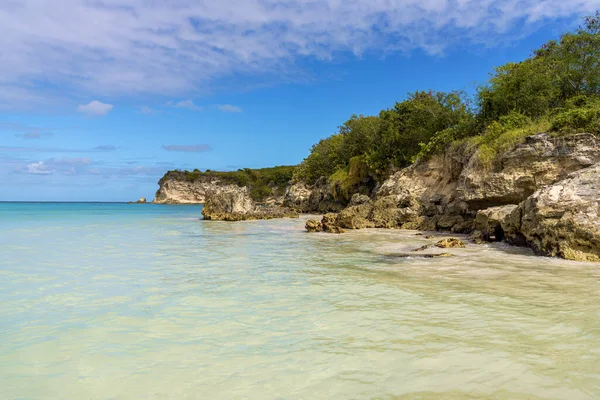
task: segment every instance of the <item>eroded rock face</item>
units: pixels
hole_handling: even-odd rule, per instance
[[[520,203],[540,188],[564,179],[570,173],[590,166],[600,161],[600,143],[594,135],[587,133],[577,134],[560,137],[552,137],[546,133],[529,136],[524,143],[518,145],[511,151],[500,157],[489,172],[480,166],[477,154],[471,158],[468,164],[459,177],[456,190],[458,198],[467,203],[470,209],[478,210],[501,205]]]
[[[331,188],[325,179],[320,179],[316,184],[310,187],[303,183],[295,183],[287,188],[285,194],[283,203],[284,207],[295,209],[301,212],[316,212],[320,213],[337,212],[343,210],[346,204],[336,200]]]
[[[502,225],[507,239],[511,243],[521,245],[525,244],[533,248],[537,254],[549,256],[558,256],[568,259],[582,261],[600,261],[600,162],[591,167],[581,170],[570,175],[564,180],[540,190],[521,203],[510,215],[506,217]]]
[[[169,179],[161,180],[159,189],[153,202],[156,204],[204,204],[208,193],[213,193],[221,190],[230,191],[240,187],[234,185],[230,185],[219,179],[211,178],[206,178],[197,180],[192,182],[183,180]]]
[[[474,222],[474,229],[480,233],[480,235],[474,235],[474,238],[480,237],[481,240],[492,241],[502,241],[504,238],[504,231],[502,228],[502,223],[517,207],[517,205],[505,205],[507,206],[492,207],[478,212]]]
[[[234,186],[229,187],[207,192],[202,213],[205,220],[235,221],[246,220],[283,218],[298,218],[299,214],[294,210],[274,205],[257,205],[250,197],[247,188]]]

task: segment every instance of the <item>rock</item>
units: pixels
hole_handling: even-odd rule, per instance
[[[444,239],[436,243],[435,246],[439,247],[440,248],[464,248],[466,247],[464,243],[458,239],[454,238],[447,238],[449,239]]]
[[[518,206],[504,221],[502,225],[508,242],[515,244],[528,244],[538,255],[553,256],[559,256],[571,260],[600,262],[600,162],[591,167],[581,170],[570,175],[565,180],[539,190]]]
[[[374,226],[374,224],[368,218],[372,210],[372,206],[370,202],[362,204],[348,207],[340,212],[337,219],[337,223],[340,227],[350,229],[357,229],[370,228]]]
[[[423,237],[426,239],[433,239],[436,237],[433,235],[427,235]]]
[[[357,193],[352,196],[349,206],[355,206],[365,204],[370,202],[371,200],[368,196],[361,194]]]
[[[465,218],[460,215],[442,215],[438,220],[436,226],[438,230],[450,230],[456,225],[464,223],[464,219]]]
[[[324,215],[321,222],[323,231],[329,233],[334,233],[336,234],[345,233],[345,230],[339,226],[339,215],[334,213],[329,213]]]
[[[475,230],[481,232],[481,240],[492,241],[500,241],[504,240],[504,231],[501,226],[503,221],[517,208],[517,205],[508,205],[504,206],[500,206],[478,211],[475,219],[474,228]]]
[[[432,245],[425,245],[421,247],[416,249],[412,250],[414,252],[418,252],[426,250],[432,247]]]
[[[453,255],[449,253],[428,254],[424,254],[404,253],[397,253],[399,254],[394,254],[391,256],[402,258],[416,257],[423,258],[435,258],[452,257]]]
[[[257,205],[250,197],[247,188],[235,186],[226,186],[214,191],[208,191],[205,195],[205,203],[202,212],[205,220],[235,221],[264,219],[287,218],[298,218],[299,214],[294,210],[277,206]]]
[[[324,232],[336,234],[341,234],[346,232],[344,229],[336,225],[332,226],[330,226],[326,228],[324,228]]]
[[[311,211],[310,208],[309,201],[312,194],[312,190],[306,184],[302,183],[294,183],[287,188],[285,193],[283,202],[284,206],[302,211]]]
[[[600,161],[600,142],[593,134],[585,133],[556,137],[552,137],[546,133],[526,137],[524,143],[517,145],[514,149],[499,157],[495,165],[490,169],[482,168],[477,155],[471,158],[467,166],[461,173],[456,191],[460,199],[466,202],[470,208],[476,210],[508,204],[517,204],[523,201],[541,187],[555,183],[565,178],[570,173],[590,166]]]
[[[417,233],[416,232],[415,236],[423,236],[425,235],[421,232]]]
[[[474,230],[469,236],[469,240],[473,242],[475,244],[483,244],[485,239],[483,232],[482,232],[478,230]]]
[[[321,222],[317,220],[308,220],[305,225],[306,230],[309,232],[321,232],[323,229]]]
[[[145,204],[147,201],[148,200],[144,197],[142,197],[136,202],[139,204]]]

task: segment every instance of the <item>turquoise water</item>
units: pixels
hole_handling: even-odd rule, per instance
[[[464,250],[452,250],[456,257],[436,259],[399,258],[395,255],[431,242],[408,231],[367,230],[340,235],[305,234],[303,219],[225,223],[200,220],[200,207],[111,204],[0,204],[0,399],[289,399],[600,399],[600,265],[534,257],[529,251],[500,245],[470,246]]]

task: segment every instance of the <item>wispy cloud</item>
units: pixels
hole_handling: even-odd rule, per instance
[[[367,53],[382,55],[403,53],[418,49],[430,54],[440,54],[450,47],[480,44],[494,46],[507,39],[532,31],[546,22],[562,18],[575,19],[598,8],[598,0],[291,0],[172,1],[114,0],[97,1],[77,0],[60,0],[60,8],[52,1],[0,1],[0,36],[7,38],[0,46],[3,57],[0,67],[0,104],[52,104],[51,97],[158,94],[172,97],[193,95],[204,91],[220,79],[230,77],[266,76],[275,79],[296,79],[301,59],[329,62],[344,53],[360,57]],[[86,104],[85,109],[96,115],[111,110]]]
[[[108,104],[95,100],[87,104],[78,106],[78,111],[81,113],[86,114],[90,116],[99,116],[108,114],[114,107],[112,104]]]
[[[33,131],[35,132],[29,132],[19,135],[17,135],[25,139],[40,139],[43,135],[42,133],[38,131]]]
[[[117,150],[118,148],[114,146],[108,145],[102,145],[94,148],[88,149],[75,149],[63,148],[41,147],[8,146],[0,146],[0,152],[11,153],[79,153],[102,152],[108,152]]]
[[[218,105],[217,107],[220,111],[234,113],[239,113],[243,111],[240,107],[235,106],[226,104],[222,105]]]
[[[100,145],[102,146],[97,146],[93,148],[94,151],[109,152],[116,151],[118,148],[116,146],[110,145]]]
[[[59,159],[51,158],[51,159],[34,162],[25,165],[19,169],[14,170],[15,173],[20,173],[34,175],[52,175],[56,173],[60,173],[64,175],[74,175],[82,171],[93,163],[93,160],[88,158],[63,158]]]
[[[143,114],[151,115],[152,114],[158,114],[162,112],[163,111],[159,110],[146,106],[143,106],[139,108],[139,112]]]
[[[186,109],[196,111],[202,111],[203,107],[195,105],[193,101],[194,100],[188,99],[190,100],[184,100],[177,102],[169,101],[166,105],[170,107],[177,108]]]
[[[207,152],[212,150],[211,146],[207,144],[199,144],[197,145],[164,145],[161,147],[165,150],[175,152]]]
[[[45,136],[51,136],[49,129],[31,126],[24,124],[16,123],[0,122],[0,131],[13,132],[19,132],[14,136],[20,137],[26,139],[39,139]]]

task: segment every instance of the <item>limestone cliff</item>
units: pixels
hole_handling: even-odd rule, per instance
[[[158,204],[204,204],[206,200],[206,194],[212,191],[216,191],[233,187],[235,185],[230,185],[219,179],[211,178],[194,181],[188,181],[168,178],[162,179],[159,183],[159,188],[153,203]]]
[[[338,214],[335,222],[340,228],[355,229],[372,227],[451,231],[461,233],[473,233],[475,240],[507,240],[511,243],[531,246],[538,254],[585,260],[600,260],[600,210],[597,205],[600,198],[600,141],[592,134],[576,134],[559,137],[553,137],[545,133],[532,136],[500,156],[490,165],[483,164],[477,150],[458,147],[423,162],[419,162],[392,175],[377,188],[369,199],[355,195],[347,207]]]
[[[198,170],[190,171],[168,171],[159,182],[159,187],[153,202],[157,204],[203,204],[207,201],[207,193],[219,193],[223,191],[234,191],[238,188],[244,188],[253,201],[272,204],[282,202],[285,189],[292,177],[295,166],[280,166],[270,168],[256,169],[243,169],[229,172],[209,171],[202,172]]]

